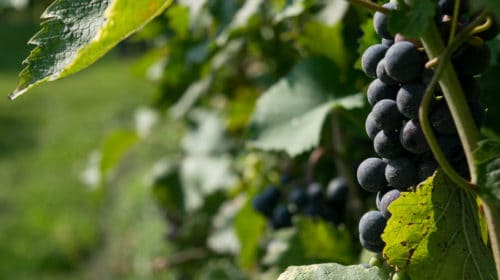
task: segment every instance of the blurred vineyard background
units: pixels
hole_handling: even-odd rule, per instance
[[[132,149],[128,155],[135,160],[128,161],[105,188],[95,187],[96,176],[92,166],[92,158],[96,155],[95,150],[102,146],[109,132],[135,129],[137,108],[149,103],[154,88],[152,84],[134,74],[131,60],[116,50],[89,70],[61,82],[37,89],[29,97],[10,102],[5,97],[0,103],[0,251],[0,278],[5,279],[104,279],[109,277],[111,271],[119,278],[146,278],[151,272],[151,262],[154,257],[166,253],[164,238],[165,225],[148,189],[147,174],[157,153],[148,149],[136,150]],[[11,9],[0,11],[0,91],[4,96],[16,86],[22,61],[32,48],[25,43],[39,28],[39,14],[50,1],[34,1],[28,8],[19,10]],[[172,148],[176,143],[165,136],[161,141]]]
[[[6,98],[16,85],[23,60],[32,48],[25,43],[39,28],[39,16],[51,0],[0,0],[0,98],[0,148],[0,279],[164,279],[170,276],[166,259],[174,251],[207,246],[207,232],[221,200],[238,203],[241,208],[235,223],[245,247],[239,255],[225,252],[207,257],[226,271],[225,278],[214,273],[209,279],[245,279],[228,275],[274,268],[269,279],[273,279],[289,265],[333,261],[348,264],[367,260],[355,238],[333,238],[328,234],[338,228],[305,222],[300,225],[311,233],[315,230],[325,234],[309,247],[303,244],[291,249],[315,251],[308,257],[300,251],[287,252],[262,265],[265,248],[259,243],[271,235],[266,229],[266,221],[255,212],[249,202],[243,207],[237,196],[243,193],[248,201],[270,181],[279,182],[278,161],[288,157],[281,154],[251,154],[244,149],[248,122],[259,95],[271,86],[289,78],[306,90],[320,80],[319,93],[302,107],[285,106],[291,119],[332,98],[331,85],[343,95],[356,95],[366,87],[368,80],[354,64],[365,47],[377,40],[371,26],[371,13],[349,8],[343,0],[254,1],[265,5],[263,14],[249,4],[246,13],[237,14],[246,1],[212,0],[209,8],[198,6],[196,1],[185,0],[151,23],[138,37],[158,45],[144,55],[144,45],[132,41],[121,45],[92,67],[76,75],[38,88],[12,102]],[[190,163],[194,177],[189,183],[200,187],[192,202],[204,205],[199,209],[183,205],[183,195],[169,193],[160,187],[151,191],[155,171],[165,171],[172,159],[183,168]],[[342,119],[348,140],[347,159],[353,168],[372,148],[364,132],[363,123],[369,108],[352,107],[351,120]],[[482,100],[489,108],[484,132],[494,136],[500,129],[497,97],[500,69],[494,56],[493,66],[482,78]],[[180,241],[167,242],[169,229],[159,205],[167,209],[169,203],[176,214],[190,217],[181,228]],[[223,111],[225,122],[202,110],[178,123],[149,109],[149,105],[163,112],[174,104],[180,116],[193,107]],[[328,161],[314,179],[326,182],[337,175]],[[309,146],[296,142],[296,162],[307,163]],[[208,262],[204,259],[179,268],[187,275],[193,270],[204,270]],[[324,248],[322,241],[328,245],[342,242],[348,252],[317,252]],[[274,143],[281,150],[286,149],[294,134],[288,130],[289,135],[279,135]],[[288,93],[286,88],[277,87],[275,100],[267,99],[270,107],[283,105],[280,99]],[[231,190],[224,189],[222,198],[202,188],[218,189],[218,185],[233,185]],[[317,17],[323,7],[315,2],[328,3],[336,12]],[[143,72],[157,61],[162,68],[149,68],[148,76],[157,76],[156,84],[146,79]],[[361,193],[366,208],[373,207],[374,201],[367,193]],[[296,73],[314,73],[301,80],[299,75],[284,76],[297,66]],[[498,38],[491,46],[495,55],[500,51]],[[195,11],[209,17],[189,18]],[[349,228],[356,228],[358,223],[351,218]],[[323,120],[313,119],[320,131]],[[211,85],[211,96],[202,96]],[[171,173],[165,172],[168,185]],[[169,49],[169,63],[164,62]],[[153,134],[149,130],[156,121]]]

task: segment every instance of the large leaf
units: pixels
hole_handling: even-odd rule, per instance
[[[362,107],[364,103],[364,98],[362,94],[346,96],[347,89],[343,89],[339,79],[339,72],[335,64],[327,60],[318,58],[310,58],[302,61],[294,67],[292,71],[265,92],[259,99],[252,117],[250,128],[251,138],[249,144],[254,147],[266,150],[286,151],[290,156],[295,156],[319,144],[321,131],[325,118],[332,109],[339,107],[350,109]]]
[[[95,62],[117,44],[166,9],[174,1],[168,0],[55,0],[42,15],[42,29],[28,42],[36,46],[32,51],[25,62],[26,66],[20,74],[20,82],[14,92],[10,96],[11,100],[18,97],[35,86],[48,81],[53,81],[67,76],[83,69]]]
[[[474,152],[475,163],[478,168],[478,183],[481,188],[482,196],[485,200],[491,201],[500,206],[500,141],[491,139],[480,142],[478,148]]]
[[[388,272],[376,266],[367,269],[360,265],[343,266],[339,264],[331,263],[326,264],[318,264],[306,266],[290,266],[285,272],[281,274],[278,280],[346,280],[350,279],[363,280],[377,280],[390,279]]]
[[[263,260],[266,265],[272,265],[284,268],[290,265],[309,264],[332,261],[345,264],[353,263],[356,258],[352,240],[347,229],[342,227],[336,227],[322,220],[315,220],[310,218],[300,217],[294,218],[294,228],[281,230],[275,233],[275,237],[268,247],[267,253]]]
[[[408,275],[413,279],[496,279],[495,267],[490,250],[482,241],[478,215],[478,207],[475,197],[456,186],[443,174],[439,170],[435,176],[431,177],[417,188],[416,192],[403,193],[400,198],[395,201],[388,207],[393,215],[389,220],[382,237],[386,244],[383,254],[389,264],[400,270],[407,271]]]

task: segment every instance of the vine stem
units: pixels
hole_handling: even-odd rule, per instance
[[[441,76],[439,80],[440,85],[456,126],[467,160],[470,172],[472,184],[477,184],[477,169],[474,163],[474,157],[473,152],[477,146],[477,144],[480,139],[480,134],[474,122],[456,73],[448,58],[440,63],[443,67]],[[486,220],[487,222],[490,241],[495,261],[496,269],[498,277],[500,277],[500,207],[487,201],[483,201]],[[440,56],[444,50],[444,45],[436,26],[432,21],[429,21],[428,26],[422,35],[421,40],[430,59]]]

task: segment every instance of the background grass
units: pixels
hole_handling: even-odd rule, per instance
[[[112,54],[86,71],[69,78],[43,86],[12,102],[5,98],[16,86],[20,63],[28,53],[29,47],[25,43],[38,27],[28,18],[24,20],[11,16],[15,21],[0,20],[0,38],[4,38],[0,44],[0,95],[6,96],[0,101],[0,279],[66,278],[70,275],[78,278],[101,279],[132,277],[147,278],[151,271],[150,265],[155,254],[165,253],[162,238],[165,231],[164,225],[147,189],[144,175],[152,163],[153,154],[150,150],[132,151],[131,156],[136,156],[135,164],[105,188],[89,189],[79,179],[88,162],[89,154],[100,145],[107,132],[117,128],[131,127],[134,110],[140,105],[147,103],[154,88],[150,83],[131,74],[130,63]]]

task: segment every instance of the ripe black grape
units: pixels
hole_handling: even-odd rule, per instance
[[[384,14],[380,12],[376,12],[374,15],[373,19],[373,23],[375,31],[381,38],[390,40],[394,37],[388,32],[387,25],[387,15]],[[390,2],[385,4],[382,6],[389,9],[395,9],[395,5]]]
[[[385,59],[382,59],[378,64],[376,70],[376,74],[377,78],[386,84],[392,85],[396,85],[398,82],[391,77],[387,72],[385,66]]]
[[[419,162],[417,169],[419,181],[423,181],[434,174],[434,173],[439,166],[437,162],[432,158],[428,159],[425,159]]]
[[[418,113],[420,105],[426,89],[425,85],[421,83],[409,83],[403,85],[399,90],[397,94],[396,100],[397,106],[400,112],[405,116],[411,119],[418,119]]]
[[[374,122],[371,112],[367,117],[365,123],[365,130],[370,139],[372,139],[372,141],[380,130],[375,123],[375,120]]]
[[[310,200],[315,202],[320,201],[323,199],[323,189],[321,185],[321,184],[315,182],[310,184],[307,189],[307,195]]]
[[[400,138],[401,145],[407,150],[415,154],[420,154],[426,152],[430,150],[420,125],[417,120],[411,120],[406,123],[401,131]]]
[[[448,107],[445,102],[441,102],[440,104],[434,107],[429,117],[432,127],[438,132],[442,134],[457,134],[457,132],[452,116]]]
[[[365,241],[363,246],[369,250],[375,248],[367,248],[365,245],[379,245],[377,246],[373,246],[379,248],[380,244],[383,249],[383,242],[381,238],[381,234],[382,234],[385,228],[387,221],[379,211],[369,211],[362,216],[359,222],[359,228],[360,241]]]
[[[277,205],[272,214],[272,218],[271,222],[274,229],[277,229],[291,226],[292,224],[291,220],[292,216],[292,215],[289,210],[285,204],[281,204]]]
[[[402,122],[405,118],[398,110],[396,102],[393,100],[387,99],[383,99],[376,103],[372,110],[372,116],[375,123],[378,128],[384,130],[391,131],[400,129]]]
[[[373,141],[374,147],[375,152],[381,157],[390,159],[393,158],[397,158],[403,155],[404,151],[403,147],[400,142],[399,133],[393,131],[389,131],[381,130],[376,136]]]
[[[395,200],[400,197],[401,193],[399,190],[395,189],[384,194],[380,202],[380,211],[384,218],[388,219],[392,216],[388,209],[389,205]]]
[[[288,201],[296,206],[296,207],[301,208],[306,204],[308,200],[308,196],[306,191],[301,187],[294,187],[289,193],[288,197]]]
[[[465,75],[472,76],[478,75],[484,73],[488,66],[490,61],[491,55],[490,50],[487,44],[483,44],[479,46],[468,45],[464,47],[465,49],[461,52],[459,56],[454,59],[454,65],[458,73]]]
[[[387,73],[394,79],[400,82],[408,82],[419,78],[422,74],[424,69],[425,59],[424,55],[420,52],[418,50],[413,43],[406,41],[401,41],[393,44],[387,51],[385,57],[385,65]]]
[[[414,163],[408,158],[399,158],[397,159],[389,160],[386,167],[385,172],[385,176],[387,181],[389,185],[400,190],[405,190],[412,186],[415,186],[418,182],[418,176],[416,167]]]
[[[347,180],[343,177],[336,177],[330,181],[327,188],[326,197],[328,202],[332,205],[339,205],[342,209],[347,200],[348,192],[348,185]]]
[[[386,167],[386,163],[379,158],[368,158],[361,163],[358,167],[357,172],[357,179],[361,187],[366,190],[372,192],[377,192],[383,189],[387,184],[384,174]]]
[[[370,84],[367,90],[367,97],[369,104],[373,106],[379,101],[385,99],[390,99],[395,100],[397,94],[399,89],[400,88],[396,85],[387,84],[379,79],[374,79]]]
[[[280,196],[280,192],[276,187],[272,186],[268,186],[264,191],[256,196],[253,201],[253,205],[254,209],[266,216],[271,216],[274,208],[276,205],[278,201]]]
[[[376,44],[378,45],[373,45],[366,49],[362,56],[361,61],[362,68],[366,75],[373,78],[376,78],[376,69],[378,64],[381,59],[383,59],[388,49],[388,47],[381,44]]]

